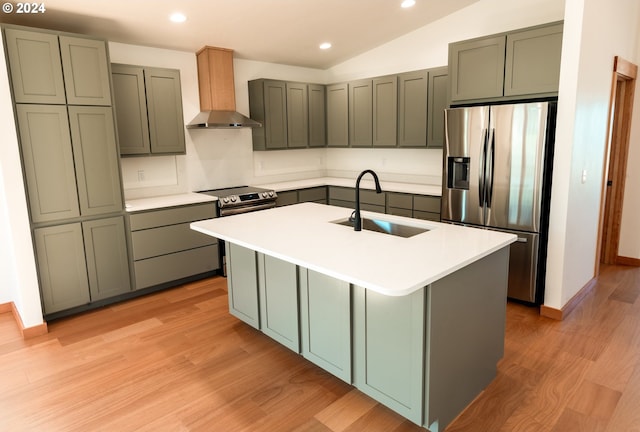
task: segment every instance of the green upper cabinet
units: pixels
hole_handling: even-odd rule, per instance
[[[429,90],[428,91],[427,139],[426,144],[428,148],[442,148],[444,145],[445,135],[444,110],[449,107],[449,96],[448,98],[449,86],[448,67],[430,69],[428,73]]]
[[[427,142],[427,118],[428,72],[425,70],[399,74],[398,79],[398,137],[397,142],[399,147],[424,147]]]
[[[563,24],[557,22],[501,34],[453,43],[449,44],[449,67],[451,98],[452,102],[511,100],[521,97],[545,97],[557,95],[559,78]]]
[[[371,79],[366,79],[348,83],[349,93],[348,99],[349,113],[349,144],[353,147],[371,147],[373,142],[372,128],[373,118],[373,95],[372,88],[373,84]]]
[[[287,123],[287,143],[289,148],[304,148],[309,146],[309,116],[308,93],[307,84],[301,83],[294,83],[286,82],[286,101]]]
[[[111,89],[109,77],[109,66],[107,53],[106,42],[101,40],[90,39],[60,35],[59,40],[67,99],[67,105],[88,105],[111,106]]]
[[[505,49],[505,35],[498,36],[453,43],[449,45],[449,59],[451,91],[452,101],[494,98],[503,96]]]
[[[270,150],[285,149],[288,147],[287,124],[287,92],[286,83],[282,81],[258,79],[249,82],[250,117],[255,120],[263,124],[262,128],[252,128],[253,146],[254,150]]]
[[[149,68],[144,69],[151,148],[151,154],[181,154],[185,153],[184,119],[183,115],[180,76],[180,71],[173,69]]]
[[[182,106],[180,74],[179,70],[118,64],[112,64],[112,74],[119,143],[121,155],[152,155],[185,154],[184,120]]]
[[[505,82],[504,92],[505,96],[550,93],[558,92],[563,29],[563,24],[556,25],[511,33],[507,35],[506,44]]]
[[[149,133],[143,67],[119,64],[112,64],[112,76],[120,150],[121,155],[147,154],[151,152]]]
[[[309,120],[308,124],[309,132],[309,147],[324,147],[327,145],[326,132],[326,88],[324,85],[312,84],[308,84],[308,102]]]
[[[57,34],[21,30],[13,28],[5,28],[5,34],[6,46],[15,102],[20,103],[66,104],[65,92],[58,39]]]
[[[76,179],[67,110],[65,105],[45,105],[17,104],[16,109],[24,173],[31,217],[34,223],[45,222],[77,217],[80,215],[76,183]]]
[[[327,146],[332,147],[347,147],[349,144],[349,107],[348,84],[344,83],[326,86],[327,131]]]
[[[373,99],[372,106],[373,119],[372,128],[372,143],[374,147],[395,147],[397,143],[397,126],[398,86],[398,77],[395,75],[372,79],[372,95]]]
[[[68,106],[69,120],[77,180],[81,214],[85,216],[96,215],[118,212],[123,209],[123,204],[118,157],[112,108],[106,107]]]

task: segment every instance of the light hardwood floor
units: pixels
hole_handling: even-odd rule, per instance
[[[50,322],[49,334],[23,342],[10,312],[0,314],[0,431],[197,431],[396,432],[425,431],[227,314],[226,279],[216,277],[66,319]],[[497,378],[446,431],[451,432],[533,431],[538,432],[612,432],[639,431],[640,423],[640,268],[605,266],[595,288],[565,321],[559,322],[539,316],[537,309],[509,303],[507,309],[507,330],[505,356],[499,364]]]

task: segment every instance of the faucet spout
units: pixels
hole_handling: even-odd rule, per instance
[[[368,173],[372,175],[375,183],[376,193],[382,193],[382,190],[380,186],[379,180],[377,174],[372,170],[368,169],[361,172],[357,178],[356,183],[355,211],[353,216],[354,220],[354,231],[362,231],[362,221],[360,211],[360,182],[363,176]]]

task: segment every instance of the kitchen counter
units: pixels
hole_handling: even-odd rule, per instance
[[[183,194],[179,194],[151,197],[131,200],[127,200],[125,204],[126,211],[131,213],[161,208],[202,203],[207,202],[217,201],[217,198],[212,196],[196,193],[185,193]]]
[[[390,296],[405,296],[516,241],[515,235],[389,215],[384,215],[363,211],[361,216],[430,229],[429,231],[407,238],[365,230],[358,232],[349,227],[331,223],[336,220],[348,218],[353,210],[344,208],[311,203],[304,203],[229,217],[192,223],[191,228],[201,232],[359,286]]]
[[[271,183],[259,184],[255,184],[255,186],[269,189],[273,189],[277,192],[323,186],[355,187],[356,178],[324,177],[317,178]],[[420,195],[441,196],[442,191],[440,185],[435,185],[382,181],[380,181],[383,192],[395,192],[416,194]],[[369,176],[362,177],[361,187],[365,189],[375,190],[375,185]]]

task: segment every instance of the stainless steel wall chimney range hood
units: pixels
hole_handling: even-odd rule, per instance
[[[197,59],[200,106],[201,112],[187,125],[187,129],[218,128],[261,127],[260,123],[247,117],[236,111],[234,82],[233,59],[233,50],[206,46],[196,53]]]

